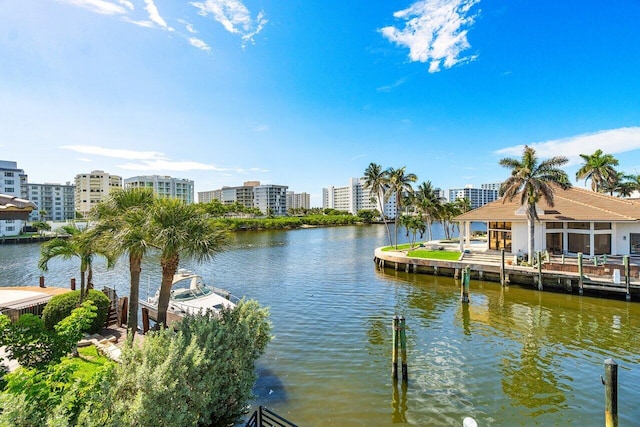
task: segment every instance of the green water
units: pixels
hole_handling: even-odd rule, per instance
[[[621,427],[640,424],[640,389],[640,303],[543,292],[515,287],[503,288],[494,283],[471,281],[471,304],[461,305],[458,284],[453,279],[385,270],[378,271],[373,262],[373,249],[386,241],[384,226],[367,226],[236,234],[231,248],[206,265],[182,263],[235,294],[257,299],[262,305],[270,307],[274,338],[258,367],[259,377],[254,405],[264,405],[301,426],[461,426],[464,416],[473,416],[480,426],[547,425],[604,425],[604,388],[600,381],[605,358],[613,357],[619,364],[619,410]],[[38,245],[0,245],[0,286],[37,284]],[[391,325],[394,314],[406,316],[409,381],[405,389],[391,381]],[[110,272],[99,266],[94,278],[97,285],[114,285],[120,294],[127,293],[127,268],[122,264]],[[46,276],[47,283],[65,286],[78,268],[74,262],[55,261]],[[149,277],[149,291],[154,293],[160,278],[159,266],[150,259],[144,265],[143,278]]]

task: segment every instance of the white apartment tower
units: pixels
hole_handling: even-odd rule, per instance
[[[46,183],[42,184],[28,183],[26,187],[27,191],[26,198],[36,204],[38,208],[31,213],[29,219],[32,221],[44,220],[61,221],[75,219],[75,187],[68,182],[65,185],[53,183]]]
[[[301,193],[295,193],[290,190],[287,194],[287,203],[288,209],[310,209],[310,194],[305,192]]]
[[[4,194],[21,198],[26,198],[26,190],[27,176],[23,170],[17,168],[17,162],[0,160],[0,194]],[[11,236],[18,235],[23,225],[23,221],[18,219],[10,219],[6,220],[0,220],[0,236]]]
[[[451,203],[457,199],[467,198],[471,203],[471,208],[475,209],[498,199],[498,190],[490,187],[488,188],[475,188],[470,185],[468,185],[463,188],[454,189],[450,189],[448,199]],[[489,186],[494,186],[494,184],[486,184]]]
[[[258,185],[253,188],[253,205],[259,209],[264,214],[272,213],[275,216],[283,216],[287,215],[287,192],[288,186],[276,185]]]
[[[350,178],[349,185],[342,187],[336,187],[332,186],[323,189],[323,208],[330,208],[338,210],[346,211],[354,215],[360,210],[366,209],[369,210],[380,210],[377,198],[369,190],[364,188],[364,178]],[[384,213],[387,218],[394,218],[396,214],[395,197],[391,196],[386,202],[383,199]]]
[[[180,178],[175,178],[168,176],[151,175],[153,176],[137,176],[125,179],[124,184],[125,188],[151,188],[158,197],[179,199],[188,204],[194,203],[194,181]]]
[[[122,178],[116,175],[112,175],[100,170],[96,170],[89,173],[79,174],[75,176],[75,210],[84,216],[88,215],[92,208],[102,201],[107,198],[111,191],[122,188]]]

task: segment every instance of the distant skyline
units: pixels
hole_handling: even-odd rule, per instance
[[[240,0],[165,1],[155,0],[35,0],[0,2],[0,160],[16,161],[34,183],[73,181],[75,174],[100,170],[126,178],[138,175],[166,175],[194,180],[196,193],[256,180],[266,184],[288,185],[290,191],[311,193],[311,206],[322,205],[322,187],[347,185],[350,178],[361,176],[369,162],[407,170],[443,189],[503,181],[509,172],[497,164],[501,157],[519,157],[525,144],[533,147],[541,158],[564,154],[571,160],[565,169],[573,180],[582,155],[601,149],[620,160],[619,171],[640,174],[640,34],[637,30],[640,1],[618,0],[610,4],[595,1],[435,0],[380,2]]]

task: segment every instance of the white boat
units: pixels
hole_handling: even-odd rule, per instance
[[[206,312],[209,308],[214,312],[218,311],[225,307],[233,309],[236,305],[238,299],[225,290],[209,286],[204,283],[202,277],[190,271],[180,268],[173,278],[169,304],[167,311],[167,327],[179,320],[186,314],[195,314],[199,312]],[[140,307],[148,310],[149,319],[157,322],[157,310],[159,294],[159,289],[155,295],[150,297],[146,300],[140,300]]]

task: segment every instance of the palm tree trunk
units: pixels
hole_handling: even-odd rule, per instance
[[[138,322],[138,311],[139,289],[141,270],[141,265],[142,259],[139,257],[135,257],[129,254],[130,272],[130,285],[129,306],[127,327],[129,335],[134,336],[137,330]]]
[[[81,270],[81,279],[80,284],[81,282],[80,290],[79,305],[81,305],[83,303],[85,295],[85,271]]]
[[[389,244],[391,247],[392,243],[391,236],[389,227],[384,210],[384,205],[383,205],[381,196],[378,193],[378,201],[382,218],[387,232],[387,235],[389,240]]]
[[[535,238],[535,233],[534,235],[535,229],[535,205],[530,205],[527,212],[528,226],[528,260],[529,264],[533,265],[534,256]]]
[[[179,255],[174,255],[166,259],[161,260],[162,272],[162,279],[158,301],[158,310],[157,323],[166,326],[167,317],[167,311],[169,303],[173,277],[177,269],[179,262]]]

